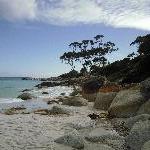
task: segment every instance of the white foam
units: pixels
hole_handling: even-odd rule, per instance
[[[61,93],[65,93],[66,97],[67,96],[73,91],[73,88],[69,87],[61,86],[55,86],[57,87],[52,87],[40,89],[35,89],[31,91],[32,94],[39,98],[45,98],[49,97],[54,98],[60,96]],[[46,95],[42,94],[43,92],[47,92],[50,94],[44,94]]]
[[[23,100],[16,98],[0,98],[0,104],[5,103],[10,103],[19,102],[23,102]]]

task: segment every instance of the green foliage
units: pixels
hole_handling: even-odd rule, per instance
[[[66,73],[59,76],[59,77],[64,78],[76,78],[80,76],[79,72],[75,70],[72,70],[68,73]]]
[[[86,70],[92,66],[95,65],[101,67],[99,66],[103,66],[104,67],[107,62],[106,55],[113,52],[118,50],[118,48],[116,48],[114,43],[110,42],[103,42],[104,35],[98,35],[94,37],[94,40],[84,40],[81,42],[74,42],[68,45],[71,50],[69,52],[65,52],[60,58],[61,60],[67,64],[69,64],[72,68],[73,71],[75,67],[75,62],[80,62],[85,70],[86,67]]]
[[[150,34],[145,35],[147,36],[138,36],[135,41],[130,44],[131,45],[136,45],[134,44],[138,45],[138,52],[141,56],[142,54],[145,55],[150,55]]]

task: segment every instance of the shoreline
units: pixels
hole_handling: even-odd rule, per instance
[[[141,150],[141,147],[150,139],[149,128],[150,130],[149,99],[148,100],[149,94],[150,78],[138,84],[132,84],[122,87],[113,83],[109,83],[97,90],[92,88],[97,82],[93,81],[87,82],[83,88],[82,94],[79,94],[71,96],[66,96],[63,94],[55,98],[47,98],[35,99],[24,101],[23,105],[10,106],[0,112],[0,149],[8,150],[9,149],[22,150],[20,149],[31,150],[75,150],[80,149],[89,150],[93,149],[98,150],[104,149],[109,150],[128,150],[129,146],[134,149]],[[98,91],[95,93],[92,91]],[[95,83],[94,85],[90,83]]]

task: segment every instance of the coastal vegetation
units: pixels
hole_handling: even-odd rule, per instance
[[[137,51],[136,53],[134,52],[130,54],[125,58],[121,60],[117,60],[113,62],[110,63],[108,59],[106,59],[107,55],[109,54],[109,55],[113,52],[118,50],[114,43],[110,42],[104,42],[104,36],[102,35],[98,35],[94,37],[94,40],[84,40],[81,42],[74,42],[69,45],[70,50],[69,52],[65,52],[60,58],[64,63],[69,64],[72,68],[70,72],[65,74],[60,75],[60,77],[65,78],[74,77],[78,77],[83,76],[88,74],[94,76],[106,76],[109,80],[124,83],[129,83],[133,82],[135,83],[143,81],[145,79],[150,76],[150,71],[149,67],[150,61],[150,34],[148,34],[144,36],[139,36],[129,45],[136,45],[137,47]],[[79,73],[75,70],[78,62],[79,62],[83,65]]]

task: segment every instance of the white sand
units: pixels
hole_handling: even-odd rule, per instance
[[[84,131],[88,132],[90,131],[90,127],[94,128],[96,126],[101,126],[105,127],[110,128],[110,125],[108,125],[107,122],[98,121],[100,122],[96,125],[95,126],[96,122],[92,120],[88,117],[86,116],[90,113],[93,113],[92,107],[92,103],[90,103],[89,106],[79,107],[68,107],[72,112],[73,113],[69,116],[64,115],[60,116],[44,116],[36,114],[30,113],[32,114],[24,114],[8,115],[0,114],[0,150],[60,150],[68,150],[73,149],[73,148],[60,145],[55,143],[54,140],[55,139],[61,136],[66,132],[73,130],[74,127],[78,129],[83,129],[81,130],[85,135]]]

